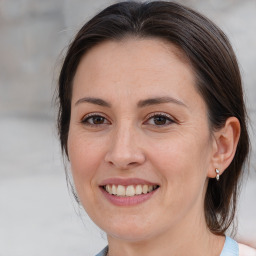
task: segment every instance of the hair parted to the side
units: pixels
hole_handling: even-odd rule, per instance
[[[234,219],[238,192],[238,185],[249,150],[249,141],[247,129],[247,116],[244,103],[240,72],[234,52],[225,34],[212,22],[200,14],[186,7],[176,3],[163,1],[157,1],[141,3],[130,1],[126,1],[109,6],[86,23],[80,30],[69,47],[59,77],[58,97],[59,107],[58,123],[59,135],[62,149],[68,157],[67,143],[70,119],[72,91],[72,82],[81,59],[86,52],[101,42],[109,40],[122,40],[126,37],[151,38],[158,38],[176,45],[186,56],[195,71],[197,82],[197,89],[207,105],[210,129],[217,130],[223,126],[228,118],[232,116],[237,117],[241,126],[241,133],[235,156],[231,164],[222,175],[219,182],[214,179],[209,180],[205,198],[205,215],[207,224],[212,233],[223,235]]]

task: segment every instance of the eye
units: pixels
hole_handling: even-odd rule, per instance
[[[89,114],[84,117],[81,122],[82,123],[89,126],[97,126],[106,124],[110,124],[110,123],[106,118],[99,114],[91,113],[93,114]]]
[[[163,113],[154,113],[150,115],[146,122],[151,125],[160,126],[167,126],[175,122],[171,117],[171,116],[168,115]]]

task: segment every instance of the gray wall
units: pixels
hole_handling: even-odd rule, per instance
[[[115,1],[63,0],[56,0],[52,1],[48,0],[41,1],[37,0],[2,0],[0,3],[0,29],[1,33],[0,48],[0,87],[1,91],[0,98],[0,114],[18,113],[30,115],[32,113],[37,114],[48,115],[51,111],[51,100],[54,89],[56,76],[59,65],[58,60],[62,49],[67,46],[69,41],[82,23],[107,4]],[[255,49],[256,39],[256,35],[255,0],[211,0],[206,1],[200,0],[186,0],[180,1],[189,5],[201,11],[212,19],[223,28],[230,38],[237,53],[243,72],[244,79],[249,103],[250,104],[256,96],[256,90],[253,89],[256,79],[256,72],[254,72],[256,53]],[[252,104],[249,109],[253,110]]]
[[[64,172],[55,127],[55,110],[52,101],[61,60],[66,47],[74,34],[84,22],[96,12],[113,1],[95,0],[0,0],[0,256],[37,255],[57,256],[74,255],[93,255],[106,243],[99,232],[86,215],[80,218],[79,214],[84,214],[77,207],[70,198],[66,188]],[[241,67],[249,112],[254,128],[256,120],[255,110],[256,90],[255,86],[256,80],[256,0],[186,0],[180,1],[204,13],[216,22],[229,36],[234,47]],[[250,242],[256,246],[256,189],[255,158],[253,153],[250,168],[252,172],[241,196],[239,212],[239,227],[238,238]],[[255,135],[252,131],[252,144],[254,149]]]

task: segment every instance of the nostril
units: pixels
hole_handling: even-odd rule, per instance
[[[111,161],[107,162],[111,165],[113,165],[115,164]]]
[[[138,163],[134,162],[132,162],[127,165],[136,165]]]
[[[145,160],[145,156],[144,156],[143,152],[126,152],[114,150],[115,151],[110,151],[106,153],[105,159],[104,159],[106,163],[107,163],[111,166],[114,166],[121,169],[125,169],[135,167],[138,165],[143,164]]]

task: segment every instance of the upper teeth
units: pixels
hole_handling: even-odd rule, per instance
[[[108,193],[119,196],[133,196],[143,194],[150,192],[158,187],[157,185],[131,185],[127,186],[119,185],[107,185],[103,187],[105,188],[105,189]]]

